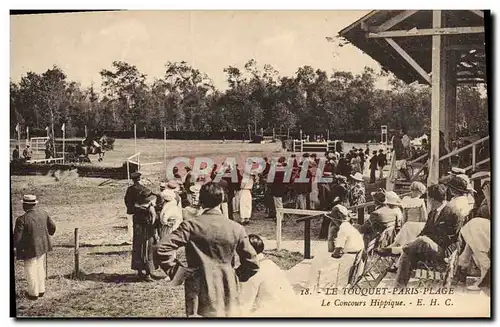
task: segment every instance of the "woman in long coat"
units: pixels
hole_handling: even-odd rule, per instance
[[[153,247],[155,240],[156,229],[155,224],[156,214],[154,204],[156,197],[149,189],[139,183],[141,174],[139,173],[132,173],[131,177],[134,183],[127,189],[124,200],[127,207],[127,214],[133,214],[133,230],[132,253],[132,258],[131,269],[137,271],[139,276],[146,281],[153,281],[152,273],[155,269],[153,262]]]
[[[223,317],[239,315],[239,292],[238,281],[246,281],[257,272],[259,267],[255,251],[251,245],[244,228],[239,224],[224,217],[220,209],[223,196],[223,189],[218,185],[211,182],[203,185],[200,191],[199,202],[205,212],[196,218],[183,221],[175,231],[162,239],[156,248],[155,255],[155,260],[170,278],[180,278],[175,274],[186,269],[179,270],[180,264],[175,258],[176,251],[181,247],[185,247],[189,274],[186,274],[184,282],[185,290],[186,316]],[[236,270],[234,266],[235,254],[238,254],[240,265]]]

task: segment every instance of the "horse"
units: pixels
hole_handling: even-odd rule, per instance
[[[99,156],[98,161],[102,161],[104,156],[105,152],[101,144],[99,144],[96,140],[92,140],[87,138],[82,141],[82,145],[86,145],[85,154],[88,158],[88,155],[97,155]]]

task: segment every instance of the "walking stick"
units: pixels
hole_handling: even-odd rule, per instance
[[[46,253],[45,264],[45,280],[47,280],[48,276],[48,254],[49,252]]]

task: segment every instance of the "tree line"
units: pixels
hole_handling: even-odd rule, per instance
[[[136,66],[122,61],[114,61],[110,68],[101,70],[101,87],[99,93],[92,85],[86,89],[77,82],[69,80],[61,68],[54,66],[41,74],[29,72],[17,83],[10,81],[10,120],[11,136],[15,135],[15,127],[19,123],[23,132],[29,126],[31,135],[45,136],[45,127],[54,125],[56,137],[60,134],[60,127],[64,122],[67,136],[83,135],[85,126],[94,131],[132,131],[135,123],[139,131],[162,131],[164,126],[169,131],[196,131],[210,133],[248,131],[252,134],[262,128],[269,134],[273,128],[284,135],[288,129],[296,133],[300,129],[309,134],[329,130],[332,135],[344,135],[355,133],[362,135],[378,135],[381,125],[388,125],[390,130],[405,127],[417,136],[430,127],[431,91],[429,86],[405,83],[384,71],[378,72],[368,66],[359,74],[343,71],[329,72],[309,66],[299,67],[293,76],[280,76],[279,72],[267,63],[261,68],[253,58],[242,67],[229,66],[223,69],[229,87],[224,91],[218,90],[206,74],[184,62],[166,62],[164,76],[147,83],[145,74],[141,73]],[[461,85],[457,91],[457,126],[459,134],[488,134],[488,103],[477,85]],[[375,87],[378,77],[388,77],[389,89],[379,89]]]

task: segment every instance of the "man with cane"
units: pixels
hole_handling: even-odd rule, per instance
[[[24,260],[24,265],[26,277],[28,284],[27,299],[34,300],[44,296],[47,267],[46,257],[48,252],[52,251],[52,247],[49,236],[54,235],[56,228],[55,223],[44,210],[37,208],[38,201],[35,195],[25,195],[23,198],[23,208],[26,213],[16,219],[14,233],[14,246],[17,260]]]

